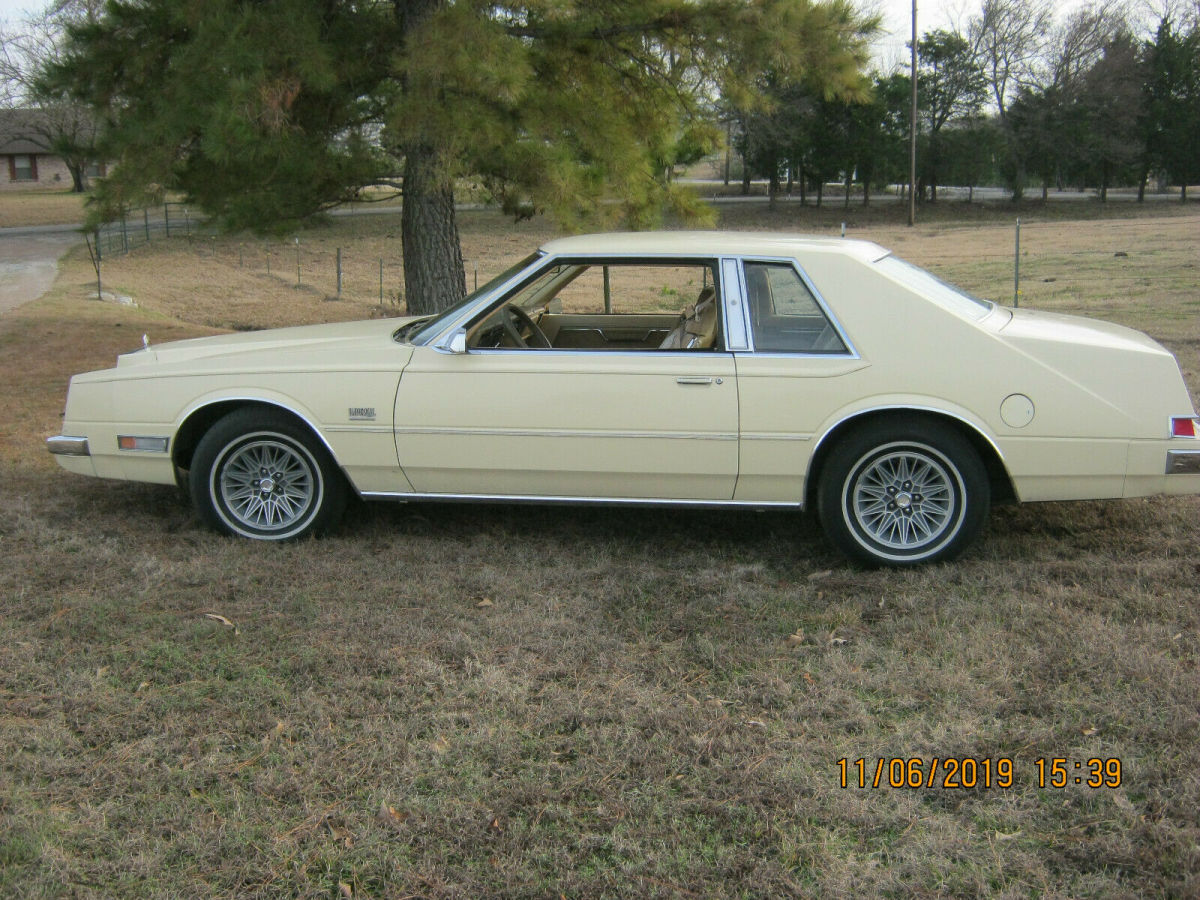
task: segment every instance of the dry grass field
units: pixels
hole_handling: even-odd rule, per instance
[[[17,897],[1004,897],[1192,897],[1200,895],[1200,498],[1001,507],[981,541],[958,563],[902,573],[856,570],[832,552],[807,517],[782,513],[357,505],[332,537],[282,546],[251,545],[203,531],[174,489],[86,480],[59,471],[41,445],[57,429],[67,378],[140,344],[213,331],[378,314],[378,259],[399,263],[394,220],[364,216],[299,235],[313,269],[265,272],[247,239],[172,239],[106,264],[106,288],[133,297],[136,309],[90,301],[91,265],[75,253],[49,296],[0,320],[0,894]],[[1194,398],[1200,397],[1200,215],[1161,205],[1152,211],[1023,212],[1022,304],[1127,322],[1160,338],[1181,358]],[[913,231],[856,209],[849,229],[996,300],[1011,298],[1012,214],[955,208],[931,214]],[[549,225],[471,213],[463,217],[465,253],[482,280],[553,232]],[[979,760],[963,787],[890,787],[891,765],[874,788],[877,760]],[[765,212],[737,205],[723,212],[731,228],[837,229],[842,210]],[[367,259],[337,302],[325,274],[339,245],[347,260]],[[1039,785],[1039,761],[1049,782],[1055,758],[1066,760],[1066,785]],[[1100,787],[1087,787],[1089,759],[1111,762]]]
[[[86,196],[65,191],[30,190],[26,191],[0,191],[0,227],[33,226],[80,223],[83,219]]]

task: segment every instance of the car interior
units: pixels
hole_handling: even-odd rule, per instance
[[[624,265],[596,263],[569,263],[555,267],[508,297],[504,303],[491,309],[468,327],[467,347],[480,349],[635,350],[693,351],[713,350],[722,346],[719,295],[712,266],[701,264]]]

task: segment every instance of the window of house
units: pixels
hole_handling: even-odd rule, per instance
[[[36,156],[29,154],[18,154],[9,156],[10,177],[12,181],[37,181],[37,171]]]

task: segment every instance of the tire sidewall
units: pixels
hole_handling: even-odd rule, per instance
[[[344,505],[345,493],[338,471],[322,446],[307,430],[279,414],[240,409],[219,420],[198,444],[189,473],[189,484],[194,505],[202,520],[211,527],[226,533],[256,540],[284,541],[322,532],[336,519]],[[221,492],[221,477],[230,460],[249,445],[264,441],[281,444],[298,457],[309,471],[312,482],[312,496],[302,516],[284,529],[262,529],[243,521],[230,510]]]
[[[820,477],[818,488],[818,514],[828,537],[840,550],[853,559],[874,566],[910,566],[951,559],[959,555],[974,539],[985,521],[990,504],[990,492],[986,470],[971,443],[953,430],[937,422],[883,423],[867,425],[852,432],[835,445]],[[854,495],[862,475],[883,457],[900,452],[923,457],[938,467],[945,476],[952,495],[948,524],[931,540],[910,550],[894,548],[875,539],[865,530],[854,510]]]

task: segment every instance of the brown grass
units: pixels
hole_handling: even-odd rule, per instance
[[[200,529],[173,489],[76,479],[57,470],[40,445],[56,428],[67,376],[138,344],[144,330],[160,341],[228,324],[303,322],[370,309],[371,298],[330,303],[179,244],[112,262],[109,277],[143,305],[133,310],[86,300],[87,263],[68,264],[53,295],[0,320],[0,558],[0,890],[11,896],[148,897],[814,896],[1185,897],[1200,894],[1200,776],[1196,764],[1200,608],[1197,498],[1011,507],[998,510],[984,539],[958,564],[902,573],[857,571],[831,552],[807,518],[780,514],[371,505],[354,508],[332,538],[277,547],[227,540]],[[1123,220],[1029,227],[1027,303],[1092,311],[1167,337],[1183,358],[1194,397],[1200,318],[1180,307],[1195,300],[1195,219],[1167,217],[1154,224]],[[1008,226],[887,231],[884,223],[856,229],[983,292],[1001,296]],[[1012,789],[840,788],[838,759],[1012,757]],[[518,227],[485,214],[465,217],[467,251],[488,274],[551,231],[541,222]],[[1036,759],[1121,758],[1120,788],[1038,788]],[[388,240],[379,220],[338,223],[301,241],[355,247]]]
[[[83,210],[87,195],[76,194],[64,191],[35,190],[31,191],[0,191],[0,227],[33,226],[81,223],[84,215]]]

